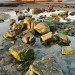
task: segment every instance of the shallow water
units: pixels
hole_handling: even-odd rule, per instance
[[[75,54],[71,55],[62,55],[61,52],[61,46],[57,44],[54,45],[49,47],[45,47],[41,45],[41,42],[39,38],[36,38],[36,41],[34,45],[33,46],[33,47],[36,53],[35,56],[36,59],[40,58],[39,59],[44,56],[49,55],[50,56],[54,56],[58,58],[58,62],[59,62],[61,67],[63,70],[64,75],[75,75]],[[3,39],[1,35],[4,31],[6,31],[10,28],[7,23],[7,21],[6,19],[4,23],[0,23],[0,41],[4,40]],[[75,52],[75,37],[68,36],[71,42],[70,44],[74,49]],[[15,19],[17,21],[18,18],[16,17],[16,13],[13,11],[9,12],[5,12],[3,13],[7,13],[11,15],[11,19]],[[51,13],[50,13],[44,12],[46,13],[42,13],[37,15],[33,15],[34,19],[36,16],[36,20],[40,15],[45,15],[50,16]],[[31,11],[28,13],[31,14]],[[24,9],[23,13],[25,11]]]

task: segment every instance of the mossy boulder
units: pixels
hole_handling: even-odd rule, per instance
[[[23,43],[20,43],[16,44],[9,48],[9,53],[15,58],[16,58],[17,61],[24,61],[32,59],[34,56],[34,51],[30,46],[30,45]]]
[[[46,22],[41,22],[37,24],[34,28],[34,30],[40,34],[45,34],[49,32],[50,30],[50,29]]]
[[[41,59],[34,61],[32,65],[30,65],[29,69],[25,75],[64,75],[60,66],[59,65],[59,64],[56,59],[55,57],[48,57],[46,56],[44,57],[40,60]]]

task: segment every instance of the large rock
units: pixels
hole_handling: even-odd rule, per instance
[[[35,38],[33,34],[32,33],[28,33],[26,34],[22,37],[22,41],[26,43],[30,43],[36,40],[35,39]]]
[[[9,48],[9,53],[15,58],[19,61],[24,61],[32,59],[34,56],[34,51],[30,46],[30,45],[23,43],[18,43]]]
[[[63,46],[62,49],[62,54],[66,55],[67,54],[74,54],[74,49],[70,46]]]
[[[8,19],[8,25],[11,26],[15,23],[15,20],[14,19],[10,19],[9,21]]]
[[[48,23],[42,22],[38,23],[34,28],[39,34],[44,34],[49,32],[50,30],[49,26],[46,24]]]
[[[61,44],[67,45],[71,42],[70,41],[67,36],[61,33],[59,33],[58,36],[59,40]]]
[[[42,41],[44,42],[51,39],[53,35],[52,32],[50,32],[41,36]]]
[[[55,57],[45,57],[40,60],[34,61],[32,65],[30,65],[29,69],[25,75],[64,75],[61,68],[60,68],[59,64],[56,59]]]

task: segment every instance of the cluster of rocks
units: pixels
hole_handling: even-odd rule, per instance
[[[64,18],[68,16],[68,11],[61,11],[63,12],[59,12],[58,14],[56,13],[54,13],[50,16],[57,18],[62,17],[60,18]]]
[[[48,25],[47,21],[41,22],[40,21],[38,22],[33,19],[31,15],[25,15],[24,13],[20,12],[17,11],[16,14],[18,17],[18,23],[15,23],[17,22],[13,19],[10,19],[8,22],[9,27],[10,25],[10,30],[7,31],[2,34],[5,39],[10,41],[12,44],[16,44],[14,45],[13,46],[9,48],[9,52],[17,61],[22,62],[32,60],[34,57],[34,53],[35,55],[34,49],[30,46],[32,46],[32,42],[33,44],[36,40],[36,36],[37,37],[39,36],[41,43],[45,45],[58,44],[61,46],[62,46],[61,53],[65,55],[68,54],[74,54],[74,50],[70,45],[70,41],[68,37],[66,37],[68,36],[64,34],[60,32],[61,33],[55,34],[54,33],[51,28],[52,27]],[[33,62],[34,63],[30,65],[29,69],[25,75],[63,75],[63,74],[62,70],[58,67],[59,65],[57,61],[56,62],[55,57],[45,57],[41,59]],[[43,9],[39,11],[40,10],[36,8],[32,10],[33,14],[37,14],[45,10]],[[64,17],[62,16],[67,15],[68,12],[63,12],[59,13],[59,17],[60,16]],[[53,8],[50,4],[50,6],[48,6],[48,10],[49,12],[53,10]],[[22,42],[17,43],[17,41],[20,37],[21,41]],[[58,28],[61,27],[63,26],[58,26]],[[68,29],[64,29],[67,30],[68,32]],[[53,16],[54,17],[57,15]]]
[[[47,9],[43,8],[36,8],[32,9],[32,14],[38,14],[44,12],[44,11],[51,12],[56,11],[54,10],[52,5],[48,5]]]
[[[74,26],[75,22],[72,22],[65,24],[66,23],[58,24],[56,28],[59,33],[61,33],[71,36],[75,36],[75,24]]]

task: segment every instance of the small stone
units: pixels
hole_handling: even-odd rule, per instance
[[[70,46],[63,46],[62,49],[62,54],[66,55],[69,54],[74,54],[74,49]]]

